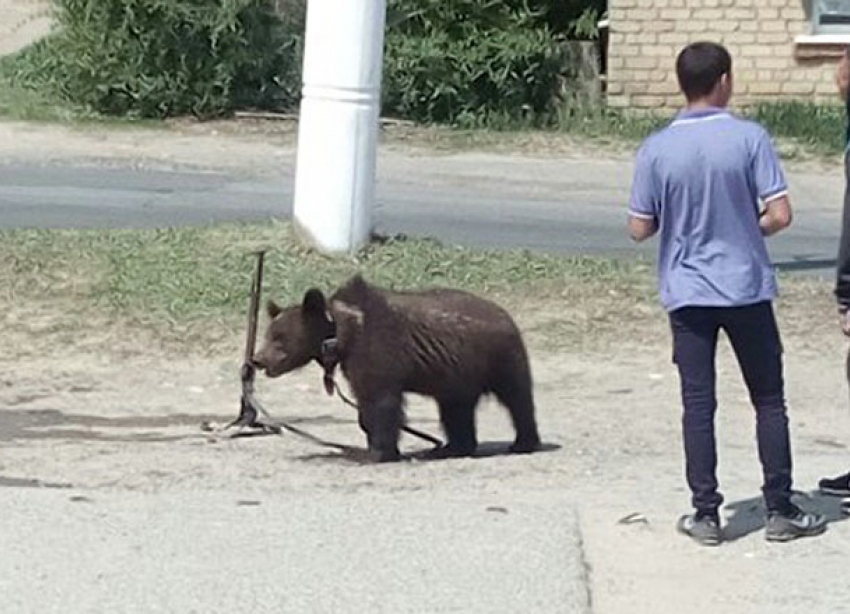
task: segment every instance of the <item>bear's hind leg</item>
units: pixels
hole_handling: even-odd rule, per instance
[[[477,449],[477,440],[475,420],[475,414],[476,400],[460,398],[451,398],[438,400],[440,419],[447,438],[447,444],[435,452],[438,457],[454,457],[471,456]]]
[[[518,385],[504,387],[494,391],[501,403],[507,408],[515,430],[515,440],[509,449],[513,453],[529,453],[538,450],[541,442],[535,417],[535,408],[530,383],[522,382]]]
[[[398,448],[398,444],[403,418],[403,397],[399,394],[384,394],[369,402],[363,403],[359,420],[361,427],[366,433],[371,455],[378,462],[390,462],[399,460],[401,456]]]

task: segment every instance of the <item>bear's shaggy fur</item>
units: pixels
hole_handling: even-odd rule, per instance
[[[531,452],[539,448],[540,440],[536,423],[529,362],[522,336],[510,315],[498,305],[467,292],[441,288],[419,291],[395,292],[371,285],[356,274],[327,299],[319,289],[308,289],[301,302],[282,309],[270,300],[266,306],[270,319],[263,346],[255,359],[256,366],[272,378],[322,359],[322,342],[336,336],[339,364],[359,405],[359,424],[367,436],[369,448],[379,462],[399,459],[398,440],[403,421],[404,392],[434,397],[448,444],[439,453],[446,456],[470,456],[477,448],[475,409],[481,395],[493,394],[509,411],[516,434],[512,452]]]

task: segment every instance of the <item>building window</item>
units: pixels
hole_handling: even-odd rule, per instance
[[[818,34],[842,33],[850,33],[850,0],[813,0],[813,8],[812,15],[814,28],[814,32]]]

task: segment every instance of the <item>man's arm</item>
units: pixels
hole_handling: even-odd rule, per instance
[[[764,203],[764,210],[760,213],[758,222],[762,235],[771,236],[787,228],[792,223],[792,212],[788,194],[788,184],[777,153],[774,147],[769,133],[762,128],[755,142],[752,165],[754,183],[759,199]]]
[[[654,173],[652,157],[646,140],[637,152],[629,205],[628,232],[631,238],[636,242],[640,242],[654,235],[658,230],[658,220],[660,201],[661,200],[657,183]]]
[[[759,224],[761,231],[764,236],[771,236],[787,228],[792,223],[793,215],[789,199],[787,195],[783,195],[769,200],[765,203],[765,209],[761,214],[759,218]]]
[[[628,222],[628,229],[630,237],[637,242],[641,242],[655,234],[658,229],[658,224],[655,218],[647,218],[630,215]]]

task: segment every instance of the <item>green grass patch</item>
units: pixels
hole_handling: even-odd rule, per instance
[[[747,115],[765,126],[772,135],[781,139],[789,139],[819,153],[827,155],[839,154],[844,150],[846,118],[844,108],[839,105],[822,105],[806,102],[786,102],[788,103],[765,104],[758,105],[748,110]]]
[[[0,118],[17,121],[72,124],[76,126],[90,125],[140,128],[144,127],[157,128],[165,126],[160,120],[115,115],[107,116],[83,104],[77,104],[60,94],[61,89],[50,77],[53,71],[59,70],[53,57],[54,51],[50,48],[55,38],[48,36],[11,55],[0,57]],[[41,75],[36,80],[32,75]]]
[[[0,116],[10,119],[28,121],[76,121],[97,118],[97,114],[81,106],[72,104],[57,94],[55,90],[43,86],[28,85],[24,76],[33,73],[45,75],[56,68],[49,63],[52,37],[48,36],[13,54],[0,58]]]
[[[786,159],[801,153],[828,156],[839,154],[844,150],[846,117],[842,106],[795,101],[756,104],[737,112],[743,117],[759,122],[779,141],[796,147],[783,147],[781,153]],[[556,131],[597,140],[615,138],[628,142],[638,142],[664,126],[671,120],[671,113],[666,114],[647,112],[635,113],[625,109],[579,109],[565,108],[558,115],[554,127]]]
[[[265,264],[263,296],[284,303],[298,301],[310,286],[330,291],[350,275],[361,271],[371,282],[397,289],[420,288],[438,285],[465,289],[517,304],[564,302],[588,312],[587,320],[636,302],[647,303],[654,293],[647,265],[587,257],[546,255],[522,250],[482,250],[443,245],[430,239],[385,238],[374,242],[355,257],[328,257],[312,249],[297,238],[290,223],[272,222],[154,230],[17,230],[0,232],[0,284],[10,305],[69,314],[69,319],[102,316],[160,331],[205,337],[204,326],[233,331],[244,325],[255,261],[250,252],[260,247],[269,247]]]
[[[98,119],[84,109],[53,99],[47,95],[38,91],[15,84],[7,77],[0,73],[0,117],[12,120],[23,121],[54,122],[72,122]]]
[[[157,120],[141,119],[126,117],[107,117],[84,107],[54,98],[34,89],[12,83],[0,73],[0,118],[15,121],[66,124],[78,127],[123,127],[160,129],[165,127],[164,123]]]
[[[374,283],[399,290],[443,286],[462,288],[497,300],[512,312],[536,348],[548,350],[599,351],[655,344],[667,340],[669,333],[656,293],[653,270],[646,261],[545,254],[521,250],[473,249],[447,245],[428,239],[387,238],[374,242],[355,257],[326,257],[298,240],[289,222],[223,224],[205,227],[139,230],[17,230],[0,232],[0,307],[5,315],[0,330],[10,357],[79,349],[106,353],[149,352],[155,347],[211,355],[240,350],[243,338],[255,261],[252,250],[268,247],[262,296],[284,304],[299,301],[310,286],[329,292],[357,271]],[[782,275],[779,311],[783,329],[790,337],[802,337],[834,328],[834,300],[829,282]]]
[[[520,134],[567,135],[597,142],[617,142],[634,145],[668,124],[672,117],[672,111],[664,113],[600,107],[596,108],[564,106],[549,120],[543,123],[542,128],[506,117],[486,122],[477,136],[470,130],[454,130],[457,134],[471,141],[487,142],[509,137],[515,140]],[[738,112],[741,116],[761,123],[781,144],[780,155],[785,158],[804,156],[833,156],[843,152],[845,145],[845,132],[846,118],[844,109],[841,105],[795,101],[756,104]]]
[[[559,112],[556,122],[557,130],[568,133],[593,138],[616,136],[624,140],[633,141],[641,140],[670,122],[670,116],[650,113],[644,114],[637,114],[611,108],[587,109],[577,109],[565,108]]]

